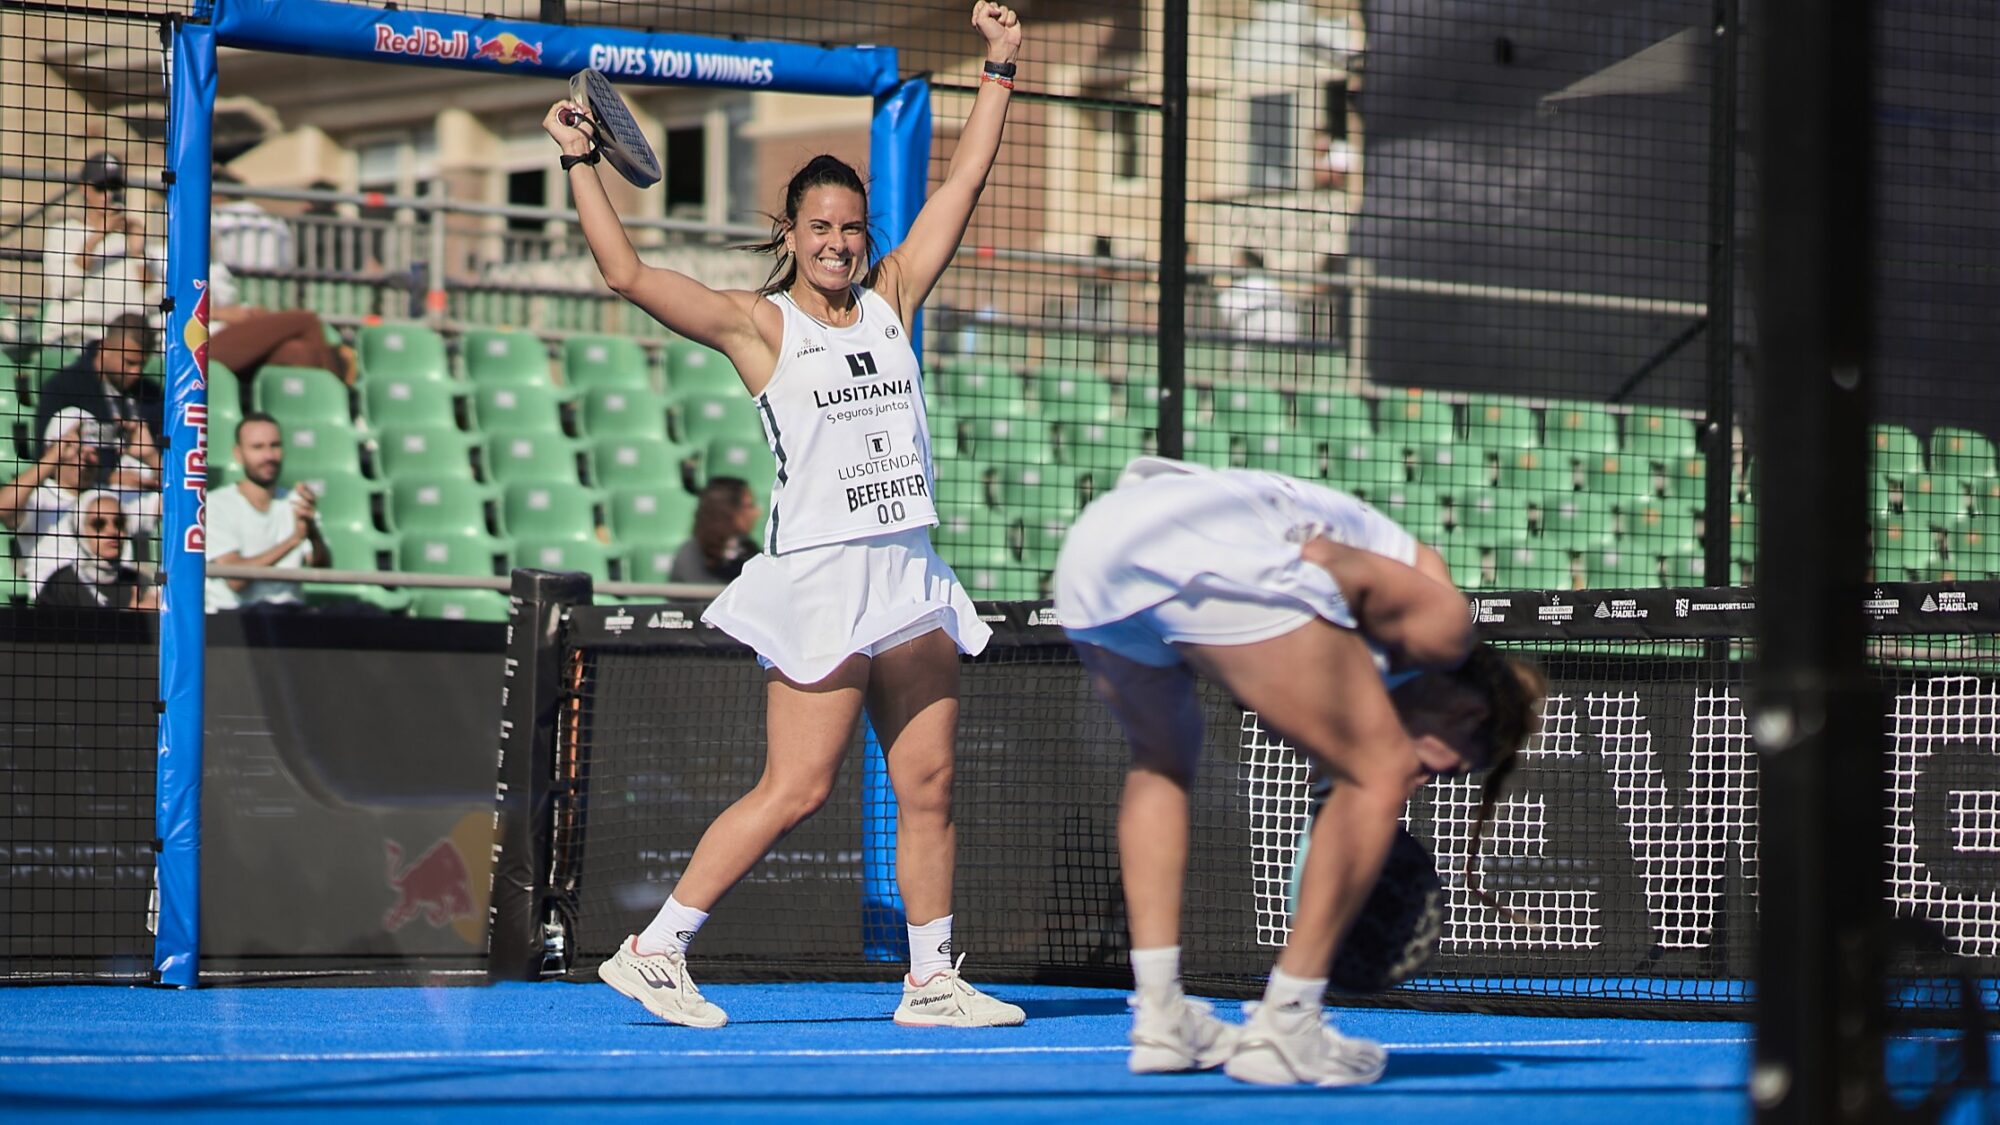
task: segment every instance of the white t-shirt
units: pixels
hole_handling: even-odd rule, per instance
[[[1271,279],[1261,274],[1252,273],[1241,277],[1217,296],[1217,304],[1226,328],[1237,337],[1250,340],[1283,341],[1298,338],[1298,315],[1288,295]]]
[[[146,239],[144,257],[129,256],[126,237],[121,233],[107,237],[94,248],[88,269],[79,270],[76,261],[91,233],[83,221],[72,218],[56,225],[45,235],[43,255],[44,283],[43,343],[76,346],[101,337],[103,325],[124,312],[136,312],[157,323],[158,305],[166,275],[165,238],[155,233]]]
[[[765,551],[774,555],[937,524],[931,486],[934,476],[920,371],[905,329],[886,300],[871,290],[859,289],[860,316],[854,326],[830,327],[805,314],[783,293],[770,298],[784,316],[783,346],[774,375],[756,402],[777,467],[766,526]]]
[[[1120,621],[1185,594],[1262,601],[1277,593],[1308,606],[1338,607],[1339,615],[1322,614],[1345,625],[1345,599],[1329,572],[1301,559],[1303,544],[1322,537],[1414,566],[1417,542],[1406,530],[1355,496],[1274,473],[1246,470],[1218,470],[1162,458],[1142,457],[1129,464],[1114,491],[1095,500],[1081,515],[1066,537],[1055,574],[1055,605],[1066,628],[1088,628]]]
[[[241,199],[213,207],[211,214],[212,262],[237,270],[264,271],[291,269],[296,261],[295,242],[292,232],[283,220],[250,201]]]
[[[296,523],[288,489],[277,490],[267,511],[259,511],[242,492],[240,486],[231,486],[210,494],[206,506],[206,554],[211,559],[232,552],[244,560],[272,549],[291,536]],[[297,603],[302,600],[298,583],[256,580],[240,591],[232,589],[226,580],[212,577],[207,584],[206,606],[209,613],[256,603]],[[303,568],[312,549],[309,541],[303,541],[272,565],[279,567]]]

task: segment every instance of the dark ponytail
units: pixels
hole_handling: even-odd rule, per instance
[[[1516,765],[1518,753],[1539,728],[1543,704],[1550,685],[1537,666],[1480,643],[1461,667],[1449,675],[1462,686],[1476,693],[1485,701],[1489,715],[1473,735],[1474,744],[1483,750],[1483,767],[1488,771],[1482,785],[1480,806],[1472,827],[1464,875],[1468,889],[1482,902],[1515,923],[1526,920],[1501,904],[1484,887],[1479,868],[1479,855],[1485,828]]]
[[[797,263],[785,246],[785,237],[796,223],[799,209],[806,194],[815,187],[828,186],[846,188],[861,197],[864,215],[867,211],[867,189],[857,172],[848,164],[834,156],[822,154],[813,158],[797,171],[787,184],[782,213],[768,215],[773,225],[771,238],[765,242],[739,245],[737,249],[773,255],[776,259],[765,282],[758,291],[761,296],[770,296],[788,290],[796,279]],[[865,257],[870,264],[860,284],[871,287],[875,279],[873,230],[864,226]]]

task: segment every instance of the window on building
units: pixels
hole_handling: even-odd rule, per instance
[[[1129,181],[1141,178],[1141,123],[1138,113],[1114,110],[1110,114],[1112,151],[1111,156],[1111,170],[1114,178],[1121,181]]]
[[[507,176],[507,203],[512,206],[543,208],[548,206],[548,177],[546,168],[539,167],[510,172]],[[545,220],[510,216],[505,223],[510,232],[539,233],[545,229]]]
[[[1326,82],[1324,99],[1325,113],[1323,130],[1330,139],[1337,141],[1348,139],[1348,108],[1349,91],[1346,79],[1337,79]]]
[[[1251,96],[1249,105],[1250,185],[1252,189],[1265,191],[1288,190],[1294,186],[1295,166],[1303,158],[1295,152],[1293,119],[1294,109],[1293,95],[1286,93]]]
[[[665,135],[664,167],[665,205],[669,215],[682,208],[702,209],[706,201],[706,149],[705,130],[699,126],[668,129]]]

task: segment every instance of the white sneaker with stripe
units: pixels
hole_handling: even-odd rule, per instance
[[[958,970],[964,959],[962,953],[951,969],[938,972],[922,983],[913,982],[906,974],[902,999],[893,1016],[895,1024],[908,1027],[983,1027],[1016,1026],[1026,1022],[1024,1009],[982,993],[963,979]]]
[[[691,1027],[714,1028],[726,1025],[727,1017],[723,1010],[703,997],[689,974],[685,955],[672,951],[647,955],[639,954],[635,936],[629,936],[612,958],[600,964],[597,975],[621,994],[640,1003],[651,1013],[664,1021]]]

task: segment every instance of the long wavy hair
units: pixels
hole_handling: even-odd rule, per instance
[[[822,154],[814,157],[796,172],[787,184],[781,213],[767,215],[772,223],[772,237],[764,242],[738,245],[737,249],[771,255],[775,258],[768,276],[758,292],[765,297],[788,290],[797,278],[797,261],[784,242],[796,223],[799,209],[806,194],[814,188],[824,186],[846,188],[860,196],[864,215],[867,211],[867,189],[859,174],[848,164],[834,156]],[[864,224],[865,259],[870,263],[860,285],[873,286],[876,276],[873,230]]]
[[[1482,641],[1459,669],[1445,675],[1486,702],[1488,716],[1472,735],[1473,747],[1487,772],[1482,784],[1480,806],[1473,825],[1464,875],[1468,889],[1482,902],[1512,920],[1522,921],[1516,913],[1501,905],[1484,887],[1479,867],[1479,854],[1485,828],[1516,765],[1518,753],[1539,728],[1543,705],[1549,686],[1546,675],[1533,663],[1504,654]]]

